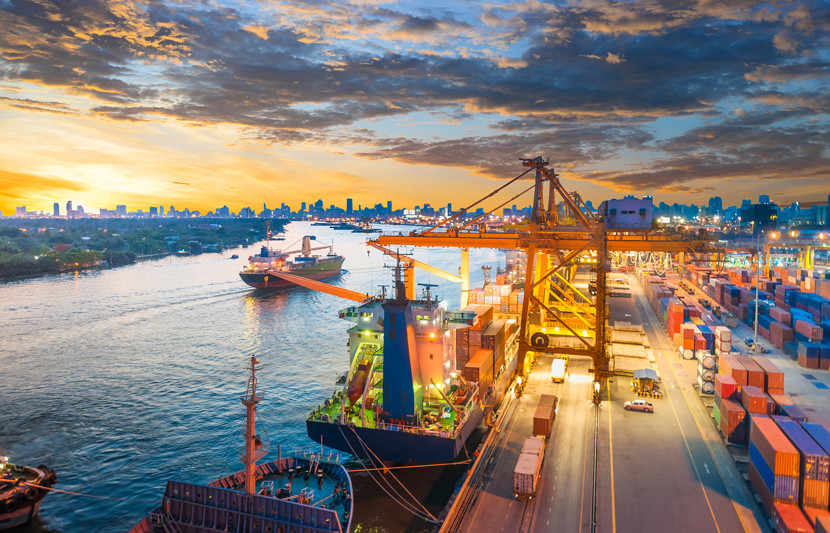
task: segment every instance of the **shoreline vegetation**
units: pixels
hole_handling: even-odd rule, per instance
[[[0,219],[0,282],[51,274],[117,267],[170,255],[194,255],[204,253],[220,253],[225,250],[248,245],[266,239],[265,221],[260,219],[201,219],[197,221],[185,219],[72,219],[68,220],[54,219]],[[272,234],[281,233],[288,221],[283,219],[271,220]]]

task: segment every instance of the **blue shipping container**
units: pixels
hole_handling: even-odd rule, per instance
[[[830,480],[830,457],[811,437],[796,421],[784,416],[771,416],[789,439],[798,450],[801,456],[801,475],[808,479],[822,481],[826,481]]]
[[[808,358],[818,358],[820,353],[818,344],[811,342],[803,341],[798,343],[798,353],[800,356],[804,356]]]
[[[830,431],[822,425],[808,422],[802,422],[801,425],[807,432],[822,448],[826,453],[830,455]]]
[[[798,407],[794,405],[779,405],[778,407],[781,414],[786,416],[792,419],[797,422],[807,422],[807,418],[805,414]]]

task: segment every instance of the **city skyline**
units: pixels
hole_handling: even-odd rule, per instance
[[[245,206],[252,201],[295,206],[309,198],[349,198],[365,206],[389,199],[396,205],[467,205],[523,171],[519,158],[541,155],[559,172],[565,188],[595,202],[631,194],[652,196],[670,204],[703,204],[715,193],[729,206],[766,193],[783,205],[822,199],[828,194],[827,107],[828,12],[825,3],[707,3],[577,1],[562,5],[535,3],[467,3],[463,9],[431,2],[367,3],[324,2],[302,7],[287,3],[140,2],[121,0],[65,4],[18,2],[1,5],[1,45],[0,120],[5,139],[0,149],[0,211],[11,214],[18,205],[44,211],[69,198],[91,210],[117,205],[181,205],[204,213],[221,205]]]

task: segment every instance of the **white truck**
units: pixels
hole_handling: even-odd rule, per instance
[[[544,438],[533,436],[526,438],[514,470],[513,489],[514,496],[523,500],[530,500],[535,494],[541,473],[541,469],[544,458],[546,445]]]
[[[567,364],[567,360],[562,358],[558,358],[553,360],[551,367],[551,378],[553,382],[563,382],[565,378]]]

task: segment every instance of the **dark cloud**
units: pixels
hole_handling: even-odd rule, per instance
[[[321,142],[370,145],[359,157],[469,168],[487,177],[513,174],[508,161],[541,153],[566,163],[577,176],[592,164],[611,162],[625,150],[642,153],[647,160],[635,173],[594,172],[589,179],[630,190],[679,188],[693,176],[700,178],[738,178],[793,173],[811,176],[828,163],[819,143],[827,140],[828,86],[827,40],[829,7],[823,1],[775,5],[750,1],[667,0],[636,2],[575,2],[562,6],[538,3],[512,5],[511,10],[490,6],[478,16],[449,9],[408,13],[369,6],[346,8],[336,2],[316,2],[283,14],[298,20],[277,25],[233,9],[202,3],[61,2],[6,0],[0,8],[0,54],[0,75],[8,82],[27,81],[88,96],[95,102],[91,111],[114,120],[139,121],[172,118],[190,124],[233,124],[245,127],[245,140],[279,143]],[[480,112],[502,118],[492,122],[493,135],[449,139],[393,138],[353,129],[356,122],[405,115],[423,111],[458,121]],[[651,125],[660,117],[695,117],[708,125],[664,139]],[[22,100],[8,104],[37,111],[70,112],[81,110]],[[525,50],[512,57],[497,57],[515,49]]]

